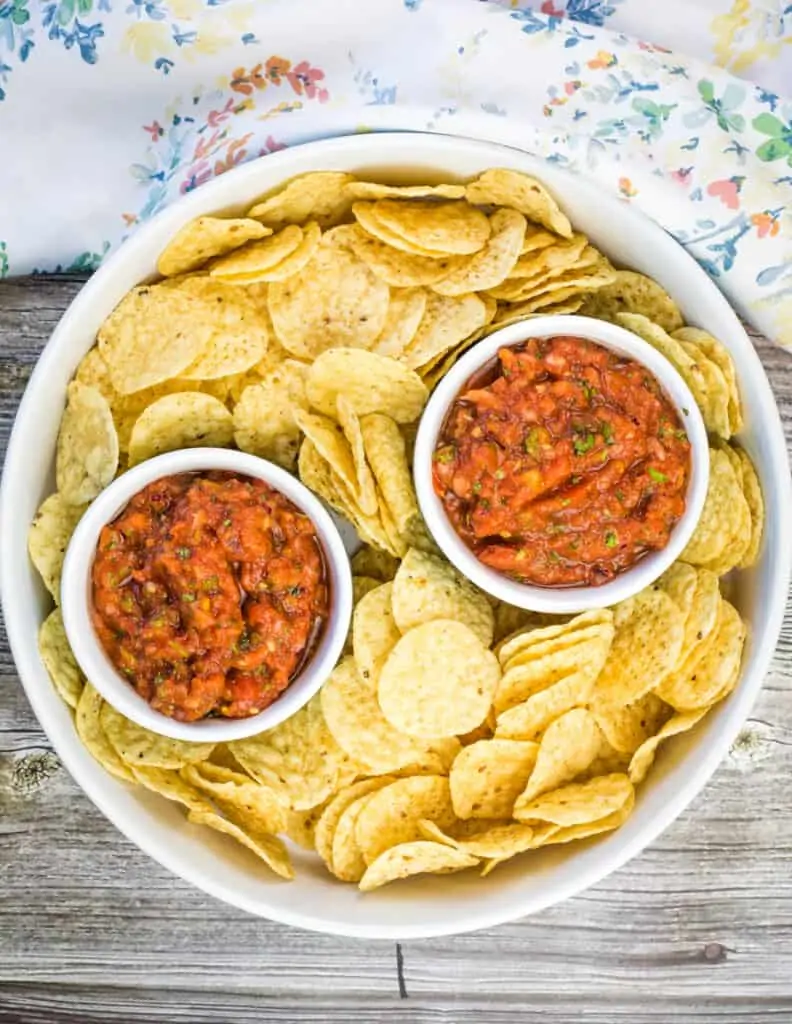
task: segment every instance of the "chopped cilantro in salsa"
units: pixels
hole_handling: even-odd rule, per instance
[[[297,674],[313,648],[327,613],[328,594],[323,558],[312,522],[286,498],[262,481],[224,472],[169,476],[145,487],[101,533],[92,572],[94,627],[111,661],[155,710],[184,722],[212,716],[239,718],[257,714],[275,700]]]
[[[643,366],[584,339],[563,336],[532,340],[517,347],[500,349],[497,362],[469,383],[451,407],[436,447],[432,482],[457,532],[483,563],[518,580],[544,586],[599,585],[627,569],[647,553],[664,547],[683,512],[690,469],[690,444],[679,417],[657,382]]]

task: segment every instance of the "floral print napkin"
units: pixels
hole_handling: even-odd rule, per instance
[[[503,142],[595,179],[607,190],[635,204],[674,235],[713,276],[739,311],[782,345],[792,346],[792,4],[782,0],[548,0],[533,3],[496,0],[7,0],[0,0],[0,275],[92,269],[130,233],[175,198],[243,161],[310,139],[351,132],[396,129],[434,131]]]

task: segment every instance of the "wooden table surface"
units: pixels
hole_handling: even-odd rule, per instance
[[[726,762],[685,814],[647,851],[587,893],[529,919],[471,935],[398,944],[323,937],[251,917],[200,893],[148,859],[101,816],[61,767],[23,694],[4,636],[0,640],[0,1022],[188,1022],[199,1021],[360,1022],[399,1021],[495,1024],[503,1020],[611,1024],[789,1021],[792,1015],[792,619],[790,615],[757,706]],[[21,392],[43,344],[82,281],[39,277],[0,284],[0,441],[3,451]],[[792,357],[756,339],[782,411],[788,442],[792,442]]]

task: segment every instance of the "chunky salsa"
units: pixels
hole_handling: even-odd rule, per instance
[[[500,348],[496,362],[468,383],[450,409],[434,454],[433,484],[457,533],[484,564],[522,582],[551,588],[602,584],[634,564],[648,552],[663,548],[683,512],[690,467],[690,444],[676,411],[650,372],[638,363],[582,338],[560,336],[529,340],[517,348]]]
[[[155,481],[137,494],[115,520],[102,530],[92,571],[94,627],[111,661],[155,710],[181,721],[195,721],[210,716],[241,718],[254,715],[270,705],[289,684],[312,651],[327,614],[329,598],[323,556],[311,520],[280,493],[260,480],[225,472],[174,475]]]

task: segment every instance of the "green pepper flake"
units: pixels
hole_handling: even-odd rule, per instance
[[[434,453],[434,460],[442,464],[453,462],[456,456],[456,451],[454,447],[450,445],[448,445],[439,449]]]
[[[618,543],[618,539],[616,533],[612,531],[607,531],[605,535],[605,543],[607,547],[611,548],[616,547]]]
[[[615,490],[615,495],[617,499],[621,504],[625,504],[625,496],[623,492],[619,489]]]
[[[499,481],[505,478],[505,471],[499,468],[494,472],[494,478]]]
[[[548,552],[548,559],[553,563],[557,564],[561,562],[561,558],[559,554],[555,550],[551,549]]]
[[[561,507],[565,508],[569,506],[571,502],[571,499],[567,497],[568,498],[563,498],[560,503]]]
[[[665,474],[659,471],[653,467],[648,467],[647,472],[652,480],[658,483],[663,483],[667,482],[668,478]]]
[[[613,445],[615,442],[614,432],[611,424],[604,420],[601,425],[601,432],[606,445]]]
[[[574,450],[577,455],[582,455],[593,449],[595,442],[595,437],[593,433],[588,432],[580,437],[575,438],[573,445]]]
[[[581,384],[584,397],[589,404],[596,393],[595,389],[592,388],[588,382],[584,380]]]
[[[538,458],[540,450],[540,437],[538,428],[534,427],[529,430],[529,431],[524,440],[524,445],[526,452],[534,458]]]
[[[192,553],[191,548],[186,546],[177,547],[176,551],[177,557],[182,560],[186,560],[190,558]]]
[[[228,527],[232,526],[232,520],[229,518],[227,518],[223,520],[223,526]]]
[[[472,486],[472,491],[475,493],[480,493],[482,489],[482,485],[481,481],[475,481]]]
[[[189,592],[184,592],[181,596],[183,601],[189,603],[196,601],[196,594]]]
[[[674,435],[677,440],[683,441],[687,441],[688,437],[686,431],[682,429],[677,429],[679,430],[674,431]]]

